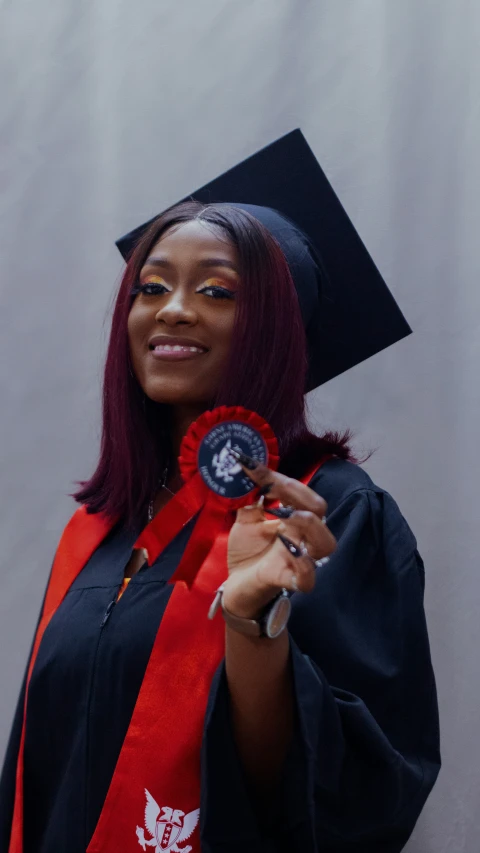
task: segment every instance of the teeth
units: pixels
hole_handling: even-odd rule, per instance
[[[193,346],[187,347],[189,346],[175,345],[166,345],[159,345],[155,346],[155,350],[162,352],[175,352],[187,351],[196,352],[204,352],[201,348]]]

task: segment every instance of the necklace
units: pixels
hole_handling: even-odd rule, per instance
[[[174,492],[166,486],[166,484],[168,477],[168,465],[164,470],[160,480],[159,487],[161,489],[163,489],[170,493],[170,495],[175,496]],[[154,517],[154,506],[155,494],[150,501],[148,505],[148,509],[147,513],[148,523],[152,521]]]

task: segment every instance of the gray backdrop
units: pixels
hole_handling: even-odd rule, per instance
[[[95,0],[51,0],[41,3],[0,0],[1,287],[0,292],[1,463],[0,746],[3,750],[53,551],[74,503],[66,496],[74,479],[90,474],[98,446],[100,377],[111,299],[122,266],[112,243],[117,236],[296,125],[302,129],[415,330],[415,335],[324,387],[310,398],[312,417],[318,427],[351,425],[361,449],[378,448],[366,468],[396,497],[417,534],[427,567],[427,610],[441,705],[444,769],[408,849],[412,853],[474,853],[478,849],[480,770],[478,727],[479,665],[477,486],[479,323],[478,249],[479,201],[479,4],[473,0],[242,0]]]

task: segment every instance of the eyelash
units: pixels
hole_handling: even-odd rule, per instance
[[[135,296],[141,293],[146,296],[160,296],[167,292],[169,292],[164,285],[157,282],[145,283],[138,283],[131,289],[132,296]],[[208,297],[215,299],[234,299],[236,293],[225,288],[214,285],[210,285],[197,292],[197,293],[209,295],[205,293],[209,290],[213,292]]]

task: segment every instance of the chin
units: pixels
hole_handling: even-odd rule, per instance
[[[144,392],[149,399],[156,403],[175,406],[188,405],[203,405],[208,408],[209,403],[215,396],[215,391],[207,390],[203,394],[201,389],[197,386],[193,388],[193,385],[180,383],[170,383],[147,383],[143,388]]]

